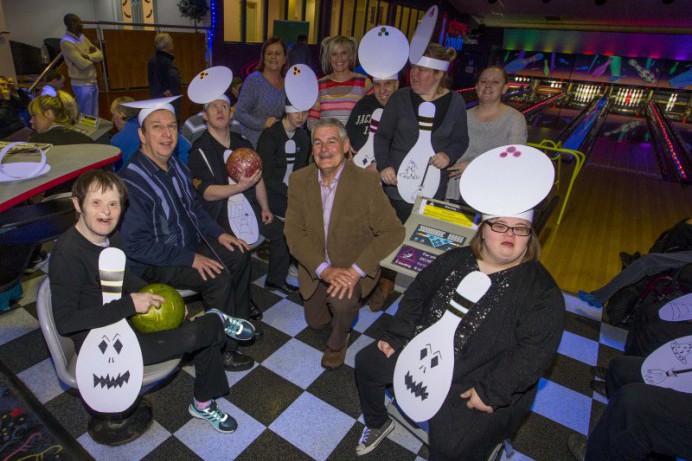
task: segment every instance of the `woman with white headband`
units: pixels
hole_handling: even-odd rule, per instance
[[[397,172],[403,160],[417,141],[419,134],[418,107],[425,101],[433,102],[436,108],[432,129],[432,145],[435,152],[430,161],[431,166],[443,170],[457,161],[468,146],[466,111],[464,99],[457,93],[450,90],[451,83],[447,73],[450,63],[457,54],[452,48],[445,49],[437,43],[431,43],[418,61],[412,65],[410,73],[410,88],[402,88],[393,94],[384,110],[375,139],[375,155],[378,169],[387,194],[401,221],[405,222],[412,210],[412,205],[403,200],[397,189]],[[447,186],[447,175],[442,173],[439,187],[433,198],[443,199]]]

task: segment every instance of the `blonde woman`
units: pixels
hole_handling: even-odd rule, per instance
[[[94,143],[90,137],[73,129],[78,115],[77,103],[69,94],[63,91],[59,91],[57,96],[40,96],[31,101],[29,108],[31,128],[35,131],[29,138],[29,142],[48,143],[56,145]]]
[[[318,80],[319,88],[318,99],[314,107],[309,111],[308,127],[312,128],[319,119],[334,118],[339,120],[345,127],[352,109],[361,98],[373,92],[373,84],[367,76],[354,72],[356,66],[357,46],[355,39],[342,36],[326,37],[322,42],[320,57],[322,69],[325,76]]]

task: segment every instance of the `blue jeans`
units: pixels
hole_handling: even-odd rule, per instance
[[[80,113],[89,115],[98,116],[98,85],[73,85],[72,88],[74,92]]]

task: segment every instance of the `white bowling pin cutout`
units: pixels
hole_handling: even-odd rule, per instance
[[[450,389],[454,367],[454,339],[456,330],[462,318],[489,289],[491,282],[487,275],[477,270],[468,274],[459,284],[442,318],[413,338],[402,351],[397,360],[394,373],[393,382],[397,403],[410,418],[417,422],[427,421],[437,413],[445,400]]]
[[[423,102],[418,109],[419,136],[417,141],[403,160],[397,173],[398,191],[402,198],[407,202],[413,204],[418,196],[433,197],[437,191],[439,186],[441,173],[439,169],[429,164],[429,160],[435,153],[431,143],[431,135],[435,110],[434,104],[430,102]]]
[[[659,317],[663,320],[673,322],[688,321],[692,320],[692,293],[688,293],[688,294],[681,296],[670,301],[659,309]]]
[[[257,217],[249,202],[245,197],[243,193],[239,193],[232,196],[227,199],[227,211],[230,227],[236,237],[244,240],[251,245],[255,243],[259,238],[259,229]],[[233,151],[229,149],[224,152],[224,164]],[[228,180],[229,184],[234,185],[237,183],[229,177]]]
[[[644,361],[641,368],[641,374],[645,383],[686,393],[692,393],[692,336],[685,336],[673,340],[661,346],[650,354]]]
[[[378,128],[381,116],[383,112],[383,108],[377,108],[372,113],[370,121],[368,137],[365,143],[354,157],[353,160],[356,165],[362,168],[365,168],[375,162],[374,147],[374,138]]]
[[[135,402],[141,388],[143,376],[143,362],[141,349],[135,333],[124,318],[119,321],[104,327],[92,329],[81,346],[76,365],[76,377],[80,394],[89,407],[98,412],[105,413],[117,413],[125,411]],[[102,289],[102,296],[104,304],[121,298],[126,260],[124,253],[116,248],[107,248],[101,251],[99,258],[99,273]]]
[[[285,174],[282,182],[287,186],[289,177],[293,171],[295,162],[297,148],[295,142],[292,138],[286,141],[284,148],[284,153],[285,151],[287,165]]]

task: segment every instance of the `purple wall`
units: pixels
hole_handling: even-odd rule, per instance
[[[553,52],[570,54],[605,55],[616,55],[624,57],[642,57],[658,59],[665,58],[678,61],[692,61],[692,35],[658,34],[627,33],[575,31],[516,29],[505,29],[503,48],[509,50],[515,50]]]

